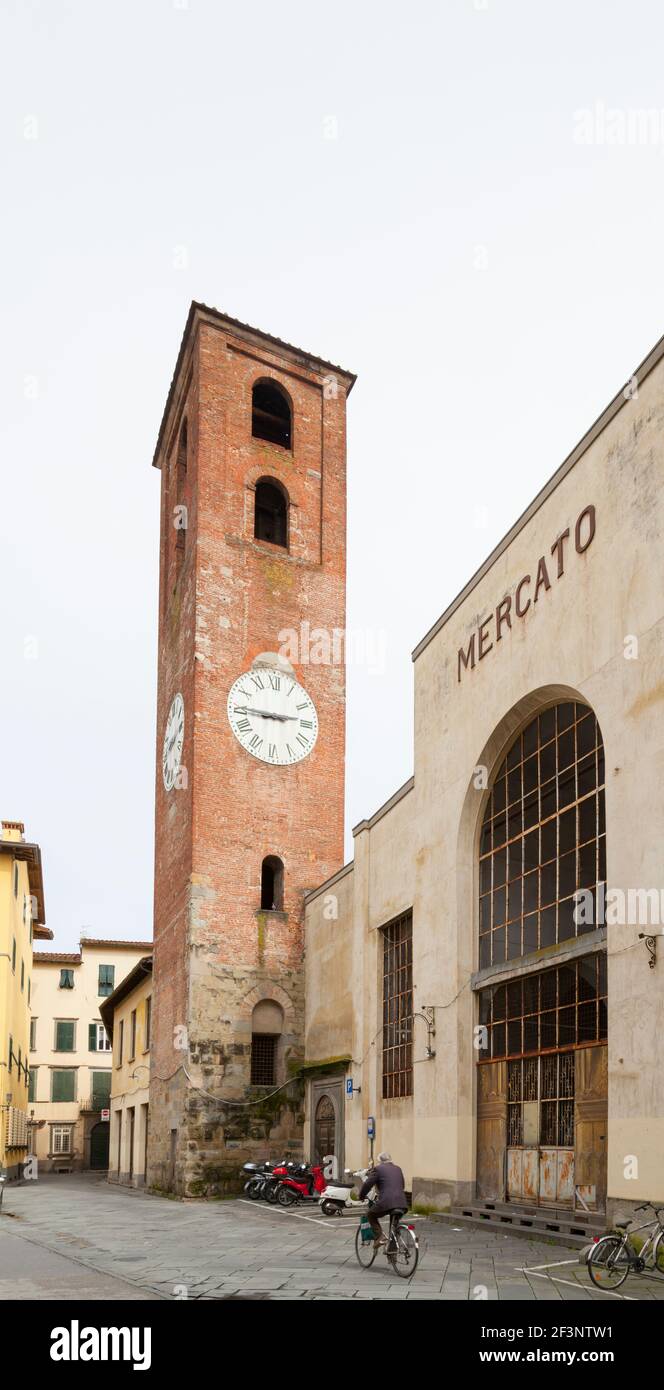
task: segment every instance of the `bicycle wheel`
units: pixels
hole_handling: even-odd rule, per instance
[[[591,1280],[598,1289],[616,1289],[623,1284],[630,1270],[630,1260],[622,1237],[610,1235],[602,1238],[592,1247],[587,1258],[587,1267]]]
[[[655,1240],[653,1247],[653,1264],[655,1269],[664,1275],[664,1231],[661,1231]]]
[[[370,1268],[376,1257],[377,1252],[375,1248],[373,1239],[369,1241],[363,1241],[361,1231],[361,1226],[358,1224],[355,1240],[355,1250],[358,1263],[364,1268]]]
[[[414,1231],[407,1225],[400,1223],[395,1227],[388,1249],[387,1257],[395,1273],[402,1278],[410,1278],[414,1273],[418,1263],[419,1255],[419,1244]]]

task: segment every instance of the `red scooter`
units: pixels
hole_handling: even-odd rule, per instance
[[[304,1163],[297,1166],[291,1174],[282,1178],[278,1190],[278,1203],[286,1208],[302,1201],[318,1202],[321,1194],[325,1189],[326,1184],[322,1168],[315,1165],[311,1167]]]

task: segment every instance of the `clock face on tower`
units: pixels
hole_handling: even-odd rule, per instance
[[[236,739],[249,754],[266,763],[281,766],[299,762],[312,752],[318,733],[318,719],[313,700],[291,674],[276,669],[272,670],[261,667],[241,675],[230,688],[227,707],[229,723]]]
[[[181,765],[184,735],[184,701],[182,696],[179,692],[173,699],[168,715],[163,745],[162,762],[162,770],[164,786],[168,792],[173,788]]]

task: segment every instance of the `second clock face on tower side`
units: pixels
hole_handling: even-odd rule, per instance
[[[291,674],[260,667],[241,675],[231,687],[228,698],[228,719],[234,735],[243,748],[254,757],[268,764],[282,766],[299,762],[312,752],[318,733],[318,719],[313,700]]]

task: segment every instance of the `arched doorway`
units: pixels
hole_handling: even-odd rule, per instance
[[[100,1121],[92,1127],[90,1139],[90,1169],[109,1169],[109,1136],[110,1126],[108,1122]]]
[[[336,1118],[334,1105],[329,1095],[323,1093],[318,1100],[315,1111],[314,1138],[315,1160],[318,1164],[325,1158],[332,1155],[336,1155]]]
[[[603,741],[595,715],[584,703],[568,700],[543,709],[515,736],[492,780],[481,826],[479,848],[479,1016],[477,1192],[482,1197],[553,1207],[603,1208],[606,1190],[607,1028],[605,941],[597,933],[597,906],[606,878]]]

